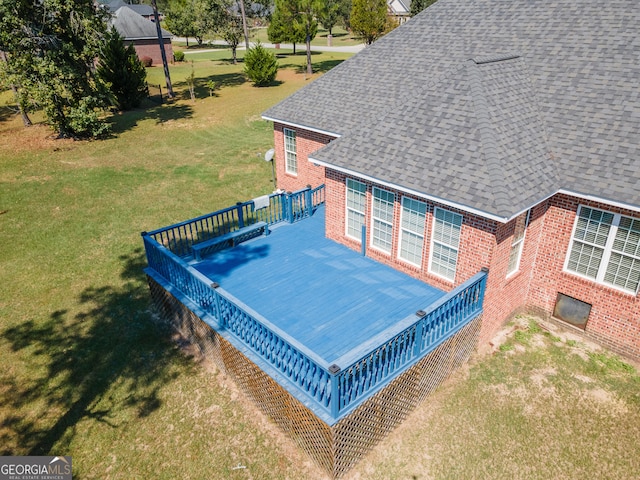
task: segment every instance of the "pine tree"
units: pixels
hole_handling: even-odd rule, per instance
[[[108,86],[113,95],[112,104],[120,110],[129,110],[139,106],[142,100],[147,96],[146,81],[146,70],[137,56],[133,45],[125,46],[124,40],[113,27],[106,37],[104,45],[101,51],[97,71],[98,77]]]
[[[259,42],[247,51],[244,57],[244,71],[249,80],[253,82],[255,86],[266,86],[272,83],[276,76],[277,72],[277,60],[274,54],[265,49]]]

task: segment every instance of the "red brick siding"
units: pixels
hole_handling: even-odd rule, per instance
[[[275,159],[277,182],[278,188],[287,191],[294,191],[304,188],[308,185],[316,187],[324,183],[325,175],[325,167],[314,165],[308,161],[309,155],[330,142],[334,137],[294,127],[290,127],[286,125],[274,123],[274,132]],[[296,132],[297,168],[297,176],[286,172],[285,165],[284,135],[283,129],[286,128]]]
[[[154,65],[162,65],[162,58],[160,49],[157,40],[137,40],[133,42],[135,50],[139,59],[141,59],[146,56],[151,58]],[[167,59],[168,62],[173,63],[173,54],[171,41],[167,38],[164,42],[164,47]]]
[[[640,358],[640,300],[637,296],[563,271],[565,259],[569,249],[573,227],[579,204],[637,218],[638,214],[630,211],[605,205],[590,201],[583,201],[567,195],[556,195],[549,200],[545,218],[544,233],[541,238],[537,261],[533,270],[531,284],[527,304],[538,308],[548,315],[552,314],[558,292],[593,305],[585,330],[586,335],[621,353]]]

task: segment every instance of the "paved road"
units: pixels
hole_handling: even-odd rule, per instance
[[[311,48],[314,51],[334,52],[357,53],[366,47],[363,43],[355,46],[331,46],[312,45]],[[198,49],[193,51],[186,50],[183,52],[187,55],[190,54],[208,52],[217,50]],[[296,51],[306,51],[306,46],[303,42],[302,44],[296,44]],[[227,45],[225,41],[218,40],[208,42],[209,44],[222,45]],[[280,49],[292,49],[294,45],[290,44],[280,44]],[[271,43],[263,43],[262,45],[267,48],[275,48],[275,45]],[[186,38],[174,37],[174,40],[179,41],[186,41]],[[244,43],[238,46],[238,50],[245,50]]]

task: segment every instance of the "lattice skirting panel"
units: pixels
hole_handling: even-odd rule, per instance
[[[476,348],[480,331],[481,317],[475,319],[379,392],[333,426],[326,424],[233,346],[214,331],[187,307],[148,276],[152,298],[164,321],[185,340],[198,347],[201,353],[211,360],[234,380],[245,394],[322,468],[335,478],[339,478],[351,469],[369,451],[387,435],[451,373],[467,361]]]

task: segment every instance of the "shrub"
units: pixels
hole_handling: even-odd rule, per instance
[[[145,67],[151,67],[153,63],[153,62],[152,58],[147,56],[143,56],[140,60]]]
[[[275,55],[271,52],[265,49],[260,43],[257,43],[247,51],[244,57],[244,73],[255,86],[266,86],[272,83],[276,76],[277,72],[277,61]]]
[[[174,55],[174,61],[179,62],[183,62],[185,57],[185,55],[183,51],[175,51],[173,57]]]

